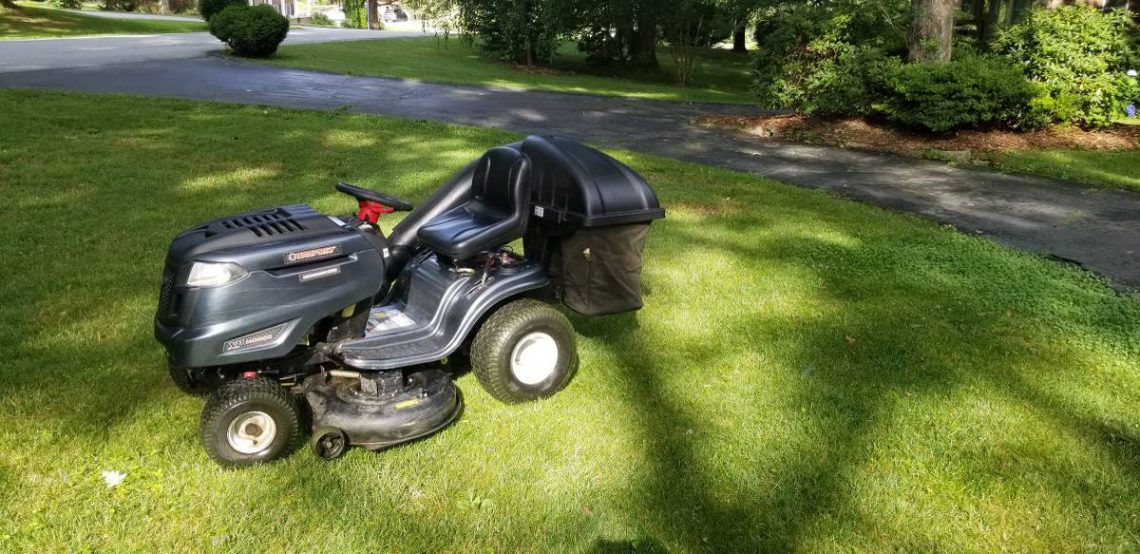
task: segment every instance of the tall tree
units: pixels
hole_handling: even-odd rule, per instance
[[[738,53],[747,53],[746,32],[746,28],[744,24],[740,22],[735,28],[733,32],[733,47],[732,51]]]
[[[659,65],[657,58],[657,52],[659,13],[660,4],[653,0],[639,0],[637,8],[637,15],[636,19],[637,27],[631,49],[631,62],[634,67],[645,69],[657,69]]]
[[[1012,5],[1009,14],[1008,23],[1012,25],[1021,21],[1026,13],[1031,8],[1033,4],[1032,0],[1012,0]]]
[[[908,46],[910,60],[918,62],[940,62],[949,61],[952,51],[954,15],[958,0],[912,0],[913,24]]]
[[[998,27],[1002,20],[1003,4],[1002,0],[987,0],[987,7],[986,12],[985,25],[980,35],[981,43],[988,46],[994,39],[997,33]]]

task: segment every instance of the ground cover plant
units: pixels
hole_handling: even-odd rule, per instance
[[[1060,178],[1085,184],[1100,185],[1140,192],[1140,151],[1123,151],[1051,150],[1049,151],[1031,151],[999,153],[992,158],[992,163],[999,168],[1006,170]]]
[[[938,135],[917,132],[884,122],[855,118],[824,118],[799,115],[777,115],[773,116],[706,116],[695,121],[700,126],[732,132],[742,132],[759,139],[797,142],[846,148],[856,148],[930,159],[991,166],[1004,170],[1042,175],[1098,186],[1140,191],[1140,128],[1135,119],[1121,121],[1106,129],[1084,130],[1074,126],[1058,126],[1034,131],[960,130]]]
[[[379,454],[356,450],[332,464],[303,451],[275,465],[226,472],[210,462],[195,441],[201,400],[176,393],[150,329],[166,245],[175,233],[195,223],[250,208],[302,201],[336,214],[354,206],[330,187],[339,178],[421,202],[446,177],[490,146],[517,138],[502,132],[387,118],[181,101],[0,90],[6,131],[0,134],[0,259],[0,491],[0,551],[568,551],[997,551],[1127,551],[1135,548],[1140,528],[1140,304],[1087,273],[920,220],[739,173],[617,152],[652,182],[670,214],[650,230],[645,269],[646,309],[633,315],[576,320],[583,368],[567,390],[541,403],[510,407],[492,400],[468,374],[458,379],[468,407],[459,422],[436,436]],[[127,474],[113,489],[102,480],[104,470]]]
[[[0,40],[39,38],[108,34],[140,34],[205,31],[206,27],[204,23],[184,21],[137,20],[118,20],[85,15],[48,8],[24,6],[17,9],[0,7]]]
[[[724,50],[711,50],[700,53],[693,79],[687,88],[675,86],[671,68],[672,61],[665,52],[659,53],[662,71],[623,72],[615,68],[601,69],[585,64],[585,56],[572,44],[564,44],[551,67],[529,68],[491,60],[479,49],[454,38],[447,40],[432,38],[403,38],[365,41],[282,46],[269,64],[352,74],[523,89],[586,93],[663,100],[746,103],[754,102],[749,93],[747,57]]]

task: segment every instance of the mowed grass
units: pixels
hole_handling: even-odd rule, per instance
[[[650,229],[644,270],[645,308],[636,314],[575,320],[582,368],[569,388],[547,401],[510,407],[492,400],[469,373],[457,379],[468,406],[458,422],[435,436],[380,453],[354,450],[338,462],[321,462],[307,448],[274,465],[223,471],[207,459],[196,438],[202,400],[178,394],[150,330],[166,245],[176,233],[196,223],[254,207],[304,202],[331,213],[347,213],[353,203],[331,189],[338,178],[418,201],[485,148],[518,138],[501,132],[359,115],[120,97],[0,90],[6,125],[0,136],[0,284],[0,551],[298,551],[806,551],[1135,551],[1140,533],[1140,304],[1087,273],[913,218],[755,177],[644,156],[617,153],[653,183],[669,215]],[[125,483],[111,490],[99,476],[105,469],[127,472]]]
[[[130,20],[112,19],[85,15],[54,9],[23,6],[16,10],[0,7],[0,40],[59,37],[106,34],[140,34],[207,31],[204,22],[149,20],[136,19]]]
[[[275,57],[260,61],[277,65],[342,73],[446,83],[469,84],[503,88],[583,93],[662,100],[733,103],[754,103],[750,93],[749,57],[720,49],[710,50],[702,54],[696,65],[696,74],[692,83],[683,88],[676,85],[672,60],[663,46],[658,50],[661,71],[645,72],[619,72],[613,69],[606,73],[584,63],[584,57],[571,42],[561,48],[552,69],[542,68],[530,69],[492,60],[479,48],[454,38],[448,40],[426,37],[282,46]]]
[[[1123,151],[1060,150],[1056,151],[1024,152],[1013,152],[995,155],[992,162],[996,167],[1007,170],[1055,177],[1087,184],[1104,186],[1140,192],[1140,151],[1135,150]]]

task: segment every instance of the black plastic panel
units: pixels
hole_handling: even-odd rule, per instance
[[[548,279],[540,266],[531,264],[494,274],[484,282],[479,274],[461,275],[441,264],[435,255],[424,255],[410,262],[386,300],[375,310],[390,310],[404,316],[411,324],[372,333],[361,339],[346,341],[338,345],[338,353],[346,365],[362,369],[389,369],[437,361],[446,357],[457,349],[482,316],[492,307],[507,299],[548,285]]]

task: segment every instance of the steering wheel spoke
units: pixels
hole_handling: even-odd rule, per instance
[[[414,206],[409,202],[378,192],[346,183],[341,182],[336,185],[337,190],[356,199],[360,208],[359,219],[375,223],[380,213],[389,213],[395,211],[411,211]]]

